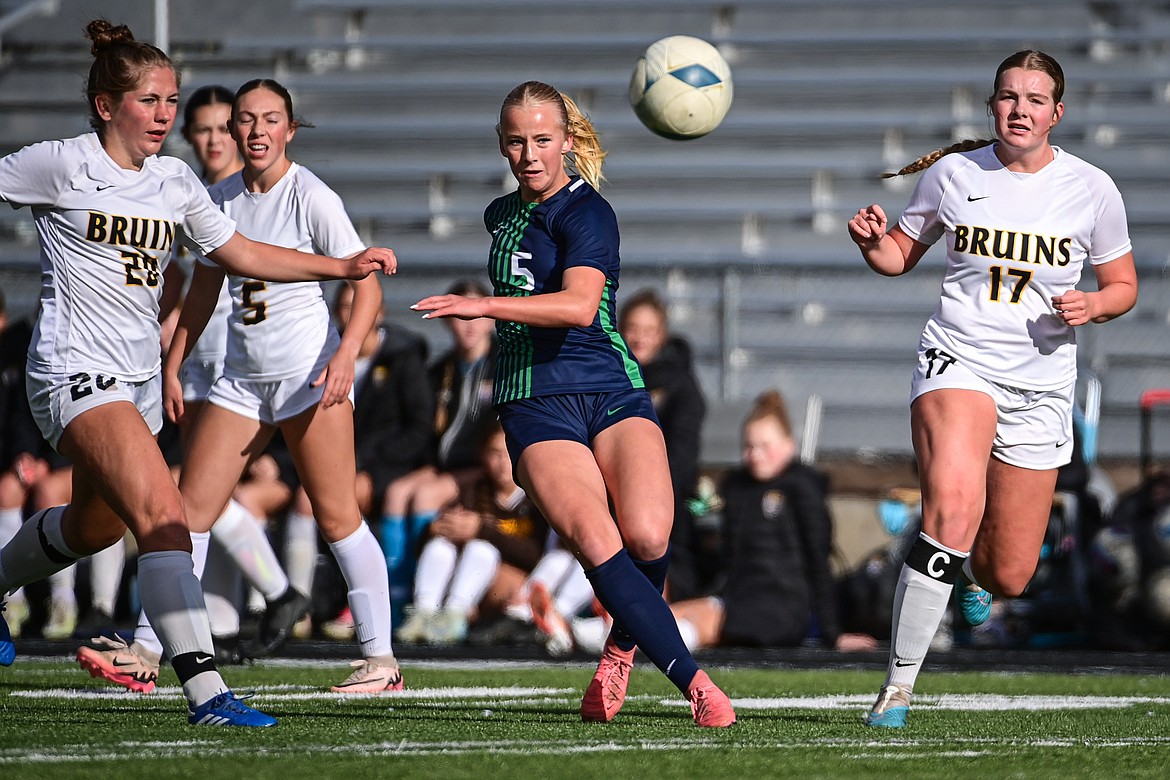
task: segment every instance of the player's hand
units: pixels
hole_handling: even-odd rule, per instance
[[[1073,289],[1051,298],[1055,314],[1061,321],[1070,326],[1077,326],[1085,324],[1091,321],[1094,315],[1092,311],[1092,299],[1087,293]]]
[[[310,387],[318,387],[324,384],[324,389],[320,404],[321,408],[328,408],[347,400],[354,381],[355,368],[353,358],[338,352],[333,357],[315,380],[310,383]]]
[[[864,251],[877,248],[886,234],[888,221],[883,209],[876,203],[859,210],[849,221],[847,227],[851,239]]]
[[[454,317],[459,319],[470,320],[486,316],[486,298],[454,295],[439,295],[425,298],[412,305],[410,308],[417,311],[424,311],[423,318],[428,319],[447,317]]]
[[[395,253],[391,249],[379,247],[370,247],[346,259],[348,266],[345,272],[345,279],[358,280],[365,278],[368,274],[379,270],[388,275],[396,274],[398,263]]]
[[[163,397],[163,409],[168,419],[173,423],[181,423],[184,415],[184,405],[182,385],[178,377],[164,372],[162,393]]]

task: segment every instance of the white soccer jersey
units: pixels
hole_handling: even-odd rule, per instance
[[[899,223],[908,236],[930,245],[946,233],[947,265],[939,307],[925,327],[923,337],[959,358],[986,380],[1014,387],[1042,390],[1061,388],[1076,378],[1076,332],[1056,315],[1050,299],[1077,286],[1085,259],[1095,265],[1113,261],[1131,250],[1123,201],[1114,183],[1103,171],[1054,146],[1055,160],[1039,172],[1024,175],[1007,170],[989,145],[971,152],[946,154],[923,174]]]
[[[103,150],[96,134],[88,133],[72,139],[38,143],[0,159],[0,198],[16,206],[31,206],[41,246],[41,309],[29,354],[29,367],[50,374],[94,372],[128,381],[142,381],[160,370],[160,327],[158,321],[161,269],[171,252],[178,225],[195,251],[205,254],[222,246],[234,234],[234,224],[214,207],[198,177],[182,159],[148,156],[139,171],[120,168]]]
[[[326,361],[336,350],[341,340],[331,321],[320,282],[273,283],[228,275],[233,304],[230,320],[224,375],[230,378],[266,381],[297,377]],[[239,231],[251,239],[333,257],[346,257],[366,249],[345,211],[341,199],[310,171],[294,163],[279,182],[266,193],[247,192],[240,172],[210,188],[211,197],[236,224]]]

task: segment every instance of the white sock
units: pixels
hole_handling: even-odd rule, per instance
[[[692,653],[699,649],[699,634],[697,629],[692,622],[683,618],[676,618],[679,632],[688,650]]]
[[[311,594],[318,549],[318,531],[316,521],[312,516],[290,511],[287,517],[286,536],[286,564],[287,578],[291,585],[306,596]]]
[[[267,608],[267,601],[262,593],[255,589],[249,587],[246,598],[247,608],[249,612],[257,614],[264,612]]]
[[[16,534],[22,525],[23,517],[22,511],[20,507],[14,507],[12,508],[0,508],[0,547],[6,545]]]
[[[223,513],[212,527],[211,532],[216,541],[225,549],[243,573],[248,582],[270,601],[275,600],[285,593],[289,585],[289,581],[259,521],[241,505],[233,499],[228,504]],[[316,526],[314,521],[313,528],[315,534]]]
[[[145,609],[141,609],[138,618],[138,622],[133,635],[133,644],[138,645],[156,657],[161,657],[164,651],[163,643],[151,624]]]
[[[75,590],[76,576],[76,564],[72,564],[54,573],[48,577],[50,588],[50,597],[52,602],[76,607],[76,594]]]
[[[16,534],[22,524],[23,516],[21,507],[0,509],[0,548],[4,547]],[[19,601],[23,596],[23,590],[18,588],[10,594],[8,601]],[[0,602],[3,602],[6,589],[0,588]]]
[[[894,597],[890,656],[886,684],[912,690],[930,645],[950,601],[954,585],[952,573],[949,581],[929,576],[905,563],[902,568]],[[946,553],[957,560],[967,556],[963,553],[944,547],[922,533],[919,545],[923,539],[935,549]],[[914,554],[913,548],[907,559]]]
[[[493,544],[481,539],[472,539],[465,543],[457,562],[449,585],[446,603],[447,608],[467,615],[480,602],[490,586],[499,567],[500,561],[500,552]]]
[[[64,505],[38,511],[22,524],[16,533],[0,551],[0,593],[5,593],[21,586],[43,579],[73,564],[80,556],[68,548],[62,536],[61,521],[65,509]],[[49,549],[42,545],[42,535],[48,545]]]
[[[576,562],[572,555],[566,550],[558,548],[545,553],[529,575],[528,580],[544,584],[550,592],[554,592],[558,586]],[[527,581],[525,588],[530,588]]]
[[[124,569],[126,554],[126,545],[124,537],[113,545],[91,556],[90,563],[91,603],[94,608],[99,609],[109,615],[113,615]]]
[[[572,559],[572,565],[555,590],[554,601],[559,612],[566,617],[576,616],[592,603],[595,594],[582,566],[576,559]]]
[[[239,604],[242,596],[243,578],[239,568],[219,543],[214,543],[209,546],[206,566],[201,580],[212,635],[216,637],[235,636],[239,634],[240,624]]]
[[[379,658],[393,655],[391,635],[391,610],[388,571],[381,547],[364,520],[355,532],[343,539],[329,545],[348,587],[348,601],[355,625],[356,635],[365,658]]]
[[[414,603],[416,610],[428,612],[437,612],[443,602],[443,598],[455,570],[459,550],[447,539],[435,537],[431,539],[424,545],[417,562],[414,586]]]

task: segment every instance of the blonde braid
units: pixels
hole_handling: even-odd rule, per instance
[[[573,145],[569,162],[579,175],[595,189],[599,189],[601,183],[605,178],[602,172],[602,166],[607,153],[601,146],[599,135],[589,119],[568,95],[560,93],[566,109],[568,134],[573,137]]]
[[[971,151],[995,143],[995,139],[966,139],[945,148],[935,150],[921,157],[894,173],[884,173],[880,175],[883,179],[915,173],[924,170],[932,165],[944,156],[951,153]]]

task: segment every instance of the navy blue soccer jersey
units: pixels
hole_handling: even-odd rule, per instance
[[[583,266],[600,269],[606,280],[598,311],[589,327],[547,328],[502,321],[497,322],[499,351],[494,392],[496,404],[540,396],[569,393],[610,392],[645,387],[640,368],[617,329],[616,301],[619,273],[619,235],[616,217],[609,203],[586,181],[574,176],[568,184],[543,203],[525,203],[516,191],[493,201],[485,211],[485,225],[493,237],[488,271],[497,297],[523,297],[562,290],[563,273],[570,267]]]

